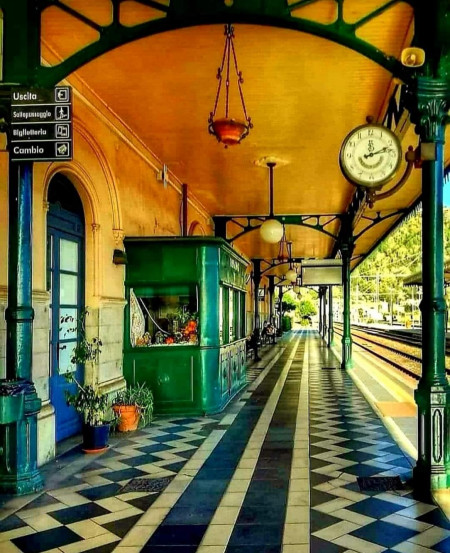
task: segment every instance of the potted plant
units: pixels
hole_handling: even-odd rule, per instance
[[[122,391],[118,392],[112,403],[112,408],[118,418],[118,424],[117,429],[122,432],[132,431],[137,429],[139,422],[143,427],[151,422],[153,410],[153,395],[151,390],[143,383],[133,385]]]
[[[83,441],[82,448],[85,453],[97,453],[107,448],[109,435],[110,421],[107,415],[109,407],[108,395],[102,393],[96,388],[90,385],[81,385],[75,378],[72,373],[68,373],[66,377],[68,381],[74,382],[77,387],[76,392],[72,394],[66,391],[66,398],[68,405],[73,406],[78,413],[82,416],[83,422],[82,429]]]
[[[72,372],[67,372],[65,376],[67,381],[76,384],[76,391],[72,393],[66,390],[66,401],[82,416],[83,451],[90,453],[96,453],[106,449],[108,443],[110,424],[108,413],[110,406],[107,395],[101,393],[98,388],[92,385],[83,385],[77,380]],[[78,336],[77,344],[71,353],[71,363],[75,365],[97,361],[101,351],[102,341],[97,337],[88,339],[86,335],[86,318],[89,314],[88,309],[84,309],[77,319],[69,315],[62,318],[60,322],[72,324],[73,328],[67,328],[66,333],[77,332]]]

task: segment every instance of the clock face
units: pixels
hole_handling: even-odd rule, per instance
[[[344,140],[340,153],[340,165],[345,177],[352,183],[370,188],[377,188],[391,180],[397,171],[401,162],[402,152],[399,140],[391,130],[381,125],[368,124],[355,128]]]

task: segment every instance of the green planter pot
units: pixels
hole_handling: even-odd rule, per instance
[[[21,419],[24,415],[24,398],[23,394],[15,396],[0,396],[0,424],[10,424],[16,422]]]

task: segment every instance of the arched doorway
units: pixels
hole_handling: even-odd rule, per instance
[[[77,341],[76,322],[84,306],[84,294],[85,226],[82,202],[75,188],[68,178],[58,172],[50,182],[48,192],[49,209],[47,219],[47,288],[50,292],[50,400],[55,409],[56,419],[56,442],[60,441],[78,432],[81,427],[81,422],[73,407],[67,406],[65,396],[67,390],[71,391],[76,385],[68,383],[64,375],[68,372],[73,372],[78,381],[83,381],[84,369],[81,365],[75,366],[70,362],[71,355]]]

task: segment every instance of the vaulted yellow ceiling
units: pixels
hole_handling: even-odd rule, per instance
[[[198,26],[154,35],[120,47],[89,63],[77,71],[77,77],[101,98],[105,103],[182,182],[188,183],[190,192],[203,204],[211,215],[263,215],[268,213],[268,169],[254,163],[267,156],[274,156],[281,162],[274,172],[275,214],[340,214],[346,211],[355,189],[344,178],[339,170],[338,156],[341,143],[351,129],[365,122],[368,114],[381,121],[394,85],[391,76],[386,70],[359,54],[335,43],[297,31],[262,26],[237,24],[235,28],[235,44],[239,68],[244,76],[243,90],[247,109],[255,127],[240,145],[225,149],[208,132],[208,116],[213,107],[217,86],[216,73],[221,60],[224,42],[223,25]],[[365,37],[396,57],[412,37],[412,13],[409,4],[400,3],[384,17],[363,28]],[[77,49],[82,42],[80,29],[67,33],[67,15],[53,8],[44,12],[44,59],[55,62]],[[289,225],[286,236],[293,241],[293,256],[325,258],[333,251],[334,239],[313,230]],[[405,187],[397,194],[366,211],[367,217],[374,217],[377,210],[385,214],[412,205],[420,194],[420,174],[415,171]],[[235,246],[249,257],[276,257],[277,247],[262,242],[256,230],[235,241]],[[356,246],[355,255],[365,255],[395,221],[395,216],[362,235]],[[311,5],[309,12],[312,17],[326,19],[333,3],[325,0]],[[348,18],[360,17],[363,3],[366,9],[375,7],[381,1],[353,2],[353,12],[348,11]],[[240,118],[241,114],[236,89],[233,82],[230,116]],[[405,150],[409,144],[418,145],[411,126],[402,144]],[[355,231],[359,233],[369,220],[363,218]],[[132,21],[134,3],[130,1],[127,15]],[[337,222],[331,226],[336,233],[339,226]],[[135,18],[141,8],[136,4]]]

